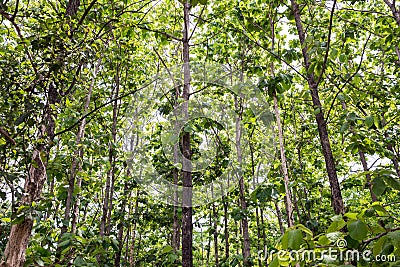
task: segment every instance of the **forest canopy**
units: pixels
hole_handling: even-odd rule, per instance
[[[318,0],[220,0],[65,0],[0,0],[0,267],[40,266],[244,266],[400,266],[400,117],[400,4],[394,0]]]

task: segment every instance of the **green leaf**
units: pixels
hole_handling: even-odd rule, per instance
[[[386,188],[386,184],[385,183],[381,177],[377,177],[373,180],[372,184],[373,184],[372,190],[375,195],[379,196],[383,194]]]
[[[37,259],[35,260],[38,265],[41,266],[45,266],[45,262],[44,264],[43,260],[39,259]]]
[[[171,252],[173,250],[172,246],[168,245],[166,246],[162,249],[161,253],[164,254]]]
[[[375,116],[374,119],[374,125],[377,127],[375,128],[380,128],[380,122],[379,117]]]
[[[380,254],[382,250],[383,245],[387,239],[387,236],[384,236],[380,238],[374,243],[373,250],[373,254],[376,255]]]
[[[334,48],[332,49],[331,50],[329,56],[331,60],[335,60],[337,58],[338,54],[338,50]]]
[[[391,232],[387,235],[388,237],[391,241],[394,246],[398,249],[400,248],[400,231],[394,231],[396,232]]]
[[[303,225],[301,224],[296,225],[297,228],[303,231],[306,235],[313,236],[313,235],[312,231]]]
[[[373,116],[369,116],[365,118],[364,122],[366,126],[370,128],[371,127],[373,126],[374,122],[374,118]]]
[[[74,266],[85,266],[86,264],[85,260],[80,256],[77,256],[74,261],[74,263],[73,261]]]
[[[384,178],[383,178],[387,185],[396,190],[400,190],[400,183],[394,176],[390,175],[385,175]]]
[[[59,244],[58,246],[60,247],[64,247],[69,245],[71,242],[71,240],[66,240],[60,243]]]
[[[341,132],[343,134],[349,127],[349,126],[348,122],[346,122],[341,126],[340,130],[340,134]]]
[[[366,224],[362,221],[360,220],[358,220],[354,222],[350,222],[348,225],[348,228],[350,237],[356,240],[362,240],[367,237],[368,232],[368,228]]]
[[[293,229],[295,230],[290,230],[287,232],[286,232],[284,236],[286,235],[286,238],[282,240],[282,244],[284,242],[286,243],[281,245],[284,245],[282,246],[288,249],[298,250],[300,247],[302,243],[303,239],[302,231],[298,229]]]
[[[383,208],[381,204],[378,203],[380,202],[376,202],[372,204],[372,208],[377,212],[379,216],[383,216],[387,215],[387,211]]]

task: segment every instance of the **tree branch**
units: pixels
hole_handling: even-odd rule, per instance
[[[327,62],[330,48],[331,37],[332,31],[333,18],[334,12],[336,5],[337,0],[334,0],[332,8],[330,15],[329,25],[329,29],[327,43],[326,50],[324,58],[324,60],[321,71],[316,82],[317,86],[318,86],[326,69]]]
[[[89,116],[96,112],[102,108],[116,101],[126,97],[144,89],[154,82],[157,79],[153,79],[147,84],[137,89],[132,90],[127,93],[115,98],[108,101],[95,108],[89,112],[84,115],[80,118],[73,124],[65,129],[60,131],[54,134],[56,135],[53,136],[57,136],[67,132],[71,130],[78,125],[81,121],[85,119]]]
[[[386,232],[380,234],[372,238],[362,241],[362,243],[366,245],[373,241],[374,241],[386,235],[391,232],[393,232],[399,230],[400,230],[400,227],[396,227],[398,228],[388,229],[386,229]]]
[[[10,136],[6,130],[0,127],[0,134],[4,136],[5,139],[9,142],[14,145],[16,145],[16,143],[14,139],[10,137]]]
[[[344,87],[350,82],[359,71],[361,67],[363,61],[365,50],[371,36],[371,34],[370,34],[367,39],[363,47],[360,62],[356,70],[345,82],[341,88],[340,88],[337,86],[339,90],[335,95],[334,99],[333,99],[329,109],[326,116],[326,121],[329,121],[329,116],[335,102],[340,92],[343,92]]]
[[[181,42],[182,40],[182,38],[179,38],[171,34],[161,31],[155,29],[151,29],[143,26],[137,25],[135,26],[141,29],[150,31],[156,33],[161,34],[167,37]]]

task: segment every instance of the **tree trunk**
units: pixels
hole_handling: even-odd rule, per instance
[[[250,244],[248,220],[247,215],[244,215],[241,222],[243,237],[243,259],[244,257],[243,263],[245,267],[249,266],[251,265],[250,260]],[[241,124],[242,108],[239,102],[237,97],[235,97],[235,110],[241,110],[239,114],[236,119],[236,147],[238,160],[238,164],[241,166],[243,161],[242,157],[241,146]],[[245,191],[244,178],[242,174],[240,174],[239,181],[239,199],[241,208],[243,213],[247,213],[247,204],[245,198]],[[244,77],[241,77],[242,82]]]
[[[228,218],[228,203],[226,199],[226,197],[223,198],[224,216],[224,229],[225,247],[225,255],[226,261],[229,257],[229,235]]]
[[[67,5],[66,10],[65,16],[75,16],[77,14],[80,4],[80,0],[70,0]]]
[[[54,137],[55,125],[55,119],[57,115],[52,109],[53,105],[60,103],[58,92],[54,85],[50,84],[47,97],[47,103],[44,109],[42,122],[39,128],[37,139],[44,139],[43,144],[39,144],[34,150],[32,156],[32,161],[36,164],[31,164],[29,169],[28,176],[25,180],[24,191],[24,195],[21,200],[21,205],[27,206],[31,207],[33,202],[39,201],[43,186],[47,179],[46,170],[50,151]],[[25,254],[33,225],[33,220],[26,217],[21,223],[12,225],[8,241],[4,253],[5,262],[1,262],[1,266],[12,267],[23,267],[25,260]]]
[[[115,261],[114,266],[119,267],[120,265],[121,258],[123,246],[123,237],[124,229],[125,215],[124,217],[126,203],[127,201],[126,197],[130,197],[130,194],[128,194],[129,190],[128,186],[128,182],[125,182],[124,187],[124,198],[122,202],[121,209],[121,214],[119,219],[118,232],[117,236],[118,244],[118,250],[115,254]],[[129,170],[127,176],[130,177]]]
[[[278,204],[277,201],[274,201],[274,203],[277,215],[278,221],[278,222],[280,229],[281,234],[284,234],[284,229],[282,219],[282,215]]]
[[[183,170],[182,172],[183,176],[182,180],[183,184],[182,207],[182,267],[193,267],[192,244],[192,234],[193,230],[192,219],[192,179],[191,166],[183,166]],[[182,114],[187,120],[188,116],[188,104],[190,89],[190,82],[191,78],[189,62],[189,51],[190,17],[189,19],[191,5],[189,0],[186,0],[184,4],[184,16],[183,43],[184,82],[182,96],[184,100]],[[182,139],[182,154],[187,159],[188,165],[190,165],[191,156],[190,133],[184,132]]]
[[[114,146],[117,142],[116,138],[117,134],[117,119],[119,111],[119,106],[118,101],[115,101],[113,107],[113,113],[112,136],[112,143],[110,143],[109,158],[110,163],[111,167],[110,173],[111,177],[111,181],[109,199],[109,206],[108,210],[107,219],[106,234],[109,235],[111,230],[111,219],[113,207],[113,200],[115,181],[116,164],[115,159],[116,156]],[[117,71],[115,77],[115,82],[116,92],[112,99],[116,99],[119,97],[120,83],[120,63],[117,67]]]
[[[214,238],[214,250],[215,262],[215,266],[219,267],[219,262],[218,245],[218,227],[217,225],[218,215],[216,211],[215,205],[213,202],[212,207],[213,215],[214,219],[213,224],[213,228],[214,234],[213,232]]]
[[[138,216],[138,208],[139,190],[137,189],[135,206],[134,215],[134,221],[132,231],[132,235],[131,233],[132,238],[131,243],[129,255],[129,266],[131,267],[136,266],[136,261],[134,258],[134,253],[136,237],[137,220]]]
[[[80,161],[82,161],[83,157],[83,149],[80,145],[85,133],[86,119],[84,118],[81,122],[76,136],[76,140],[75,144],[76,148],[74,152],[70,171],[69,182],[68,193],[65,205],[64,221],[63,225],[61,229],[60,237],[67,232],[69,224],[70,218],[70,214],[73,197],[75,186],[75,181],[77,170],[81,169]],[[93,88],[101,60],[98,60],[97,64],[94,71],[94,75],[87,94],[84,108],[83,113],[85,116],[88,111],[92,94]],[[78,182],[78,186],[80,189],[80,178]],[[75,205],[73,214],[75,214],[75,208],[78,205]]]
[[[299,7],[296,0],[291,0],[292,10],[293,11],[299,38],[302,49],[304,63],[307,74],[307,80],[311,93],[313,103],[316,115],[316,121],[318,126],[318,130],[323,153],[325,160],[326,169],[328,174],[331,191],[331,201],[335,214],[343,214],[345,211],[339,183],[337,176],[336,167],[331,148],[326,122],[323,114],[322,107],[319,96],[318,87],[314,74],[310,69],[311,62],[308,53],[308,47],[305,41],[305,34],[301,20]]]
[[[113,190],[115,179],[115,160],[113,144],[116,142],[116,129],[118,109],[118,102],[119,101],[115,100],[113,106],[113,114],[112,131],[111,135],[112,139],[109,143],[109,153],[108,158],[110,165],[110,169],[107,173],[105,193],[104,195],[103,210],[100,227],[100,236],[108,235],[110,231],[111,210],[112,206]],[[115,92],[113,91],[111,95],[111,99],[115,99],[118,98],[119,92],[119,79],[118,72],[115,78],[116,81]],[[117,71],[119,71],[119,66]]]
[[[285,189],[286,209],[288,220],[288,226],[290,227],[294,225],[293,213],[293,209],[292,196],[291,191],[289,187],[289,177],[288,173],[285,153],[283,137],[283,132],[280,118],[279,109],[278,105],[277,100],[276,92],[273,93],[274,107],[275,115],[277,123],[280,148],[281,164],[281,169],[283,174]]]

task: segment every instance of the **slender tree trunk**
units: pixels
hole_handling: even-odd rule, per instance
[[[262,233],[263,243],[264,257],[267,253],[267,249],[266,251],[267,245],[265,229],[264,220],[263,210],[261,206],[260,209],[260,213],[261,221]],[[268,266],[267,260],[268,260],[266,256],[264,260],[265,262],[265,266]],[[262,266],[261,264],[260,266]]]
[[[184,189],[182,199],[182,267],[193,267],[192,244],[192,235],[193,231],[192,218],[192,174],[191,172],[192,166],[187,166],[183,166],[183,178],[182,180]],[[190,84],[191,76],[189,62],[189,47],[190,25],[190,7],[191,9],[190,1],[186,0],[184,4],[184,15],[183,44],[184,82],[182,95],[184,100],[182,114],[187,120],[188,116],[188,104],[190,89]],[[184,132],[182,139],[182,154],[188,160],[183,162],[188,162],[188,165],[190,165],[191,156],[190,133]]]
[[[123,242],[124,225],[125,221],[125,215],[124,217],[125,212],[125,208],[127,200],[127,198],[130,198],[129,190],[128,186],[128,182],[125,182],[124,187],[124,198],[121,205],[121,210],[119,218],[118,231],[117,237],[118,243],[118,250],[115,254],[115,261],[114,265],[117,267],[121,266],[120,265],[121,257],[124,243]],[[128,178],[130,175],[129,170],[128,168],[127,174]]]
[[[244,257],[243,263],[245,267],[251,266],[250,257],[251,257],[250,250],[250,241],[249,232],[248,219],[247,215],[244,215],[241,222],[243,237],[243,259]],[[235,109],[240,111],[236,119],[236,137],[235,137],[237,156],[239,165],[242,166],[243,161],[242,157],[241,144],[241,139],[242,135],[241,133],[242,107],[237,97],[235,97]],[[239,181],[239,201],[242,212],[246,214],[247,211],[247,205],[245,197],[245,187],[243,174],[240,174]],[[241,82],[243,82],[243,74],[241,74]]]
[[[277,123],[280,148],[281,166],[281,168],[284,178],[286,206],[286,210],[288,219],[288,226],[290,227],[294,225],[293,213],[293,209],[292,196],[291,191],[289,187],[289,177],[288,173],[284,146],[282,125],[281,123],[278,104],[277,99],[276,92],[273,93],[274,107],[275,115]]]
[[[217,221],[219,217],[216,211],[215,205],[213,202],[212,207],[213,215],[214,219],[213,222],[214,234],[213,232],[214,238],[214,250],[215,262],[215,266],[217,266],[218,267],[219,265],[218,241],[218,230]]]
[[[206,258],[207,260],[207,266],[210,266],[210,262],[211,246],[211,235],[209,231],[208,237],[207,254]],[[209,226],[211,229],[212,225],[212,215],[210,212],[209,221]]]
[[[281,168],[284,180],[285,190],[285,200],[288,223],[289,228],[294,225],[292,196],[291,191],[289,187],[289,178],[287,166],[287,162],[285,153],[283,132],[278,103],[276,92],[277,91],[273,91],[274,111],[276,119],[278,130],[278,135],[280,148]],[[272,35],[271,46],[272,52],[275,47],[275,19],[270,15],[270,28]],[[270,66],[272,78],[275,76],[275,69],[274,64],[272,61]]]
[[[117,142],[116,138],[117,134],[117,119],[119,111],[119,105],[118,101],[115,101],[113,107],[113,112],[112,135],[112,143],[110,143],[109,158],[111,169],[110,168],[111,181],[109,199],[109,204],[107,218],[106,234],[109,235],[111,230],[111,219],[113,208],[113,200],[115,181],[116,164],[115,159],[116,156],[114,146]],[[113,97],[115,99],[119,97],[120,83],[120,63],[117,67],[117,71],[115,77],[115,83],[116,91]]]
[[[86,119],[84,118],[81,122],[76,136],[76,140],[75,145],[77,148],[74,152],[70,171],[69,182],[68,193],[65,206],[64,221],[63,225],[61,229],[60,237],[67,232],[69,224],[70,218],[71,207],[73,200],[73,195],[75,188],[75,179],[77,175],[77,170],[81,170],[81,163],[80,163],[83,159],[83,150],[81,145],[80,145],[84,137],[86,124]],[[101,61],[99,59],[94,71],[94,75],[87,94],[84,107],[83,113],[85,116],[88,111],[91,99],[93,88],[96,78],[99,66]],[[80,188],[80,177],[78,183],[78,188]],[[74,212],[75,214],[75,207]],[[74,206],[77,207],[77,205]]]
[[[103,206],[103,212],[100,225],[100,236],[108,235],[110,231],[111,224],[110,219],[111,221],[111,213],[113,194],[113,190],[115,179],[115,158],[113,145],[115,144],[116,140],[116,129],[118,110],[119,105],[117,99],[113,105],[113,114],[112,131],[111,135],[112,139],[109,144],[109,153],[108,157],[110,165],[110,169],[107,173],[106,184]],[[115,79],[116,83],[115,92],[114,89],[111,95],[111,99],[116,99],[119,94],[119,65]]]
[[[313,72],[310,69],[311,61],[308,52],[308,47],[305,41],[305,34],[301,20],[299,6],[295,0],[291,0],[292,9],[302,50],[304,63],[307,74],[307,80],[311,93],[313,103],[316,115],[316,120],[318,127],[319,135],[323,153],[325,160],[326,169],[328,174],[331,191],[331,200],[333,209],[336,214],[343,214],[345,210],[344,207],[341,191],[337,175],[335,163],[332,152],[326,123],[323,113],[322,106],[320,101],[317,82]]]
[[[277,215],[278,221],[278,222],[280,229],[281,234],[284,234],[284,229],[283,224],[281,211],[277,202],[278,201],[274,201],[274,203]]]
[[[225,255],[226,261],[229,257],[229,235],[228,218],[228,203],[226,199],[226,197],[223,198],[224,217],[224,229],[225,247]]]
[[[136,232],[137,224],[138,208],[139,190],[137,189],[135,206],[134,215],[134,221],[132,229],[132,235],[131,233],[132,238],[131,243],[129,255],[129,266],[131,267],[136,266],[136,260],[134,259],[134,255]]]

